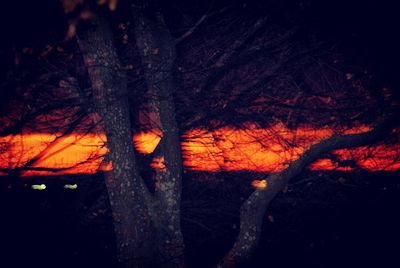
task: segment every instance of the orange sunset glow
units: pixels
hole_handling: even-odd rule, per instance
[[[214,172],[243,170],[261,172],[275,172],[284,169],[292,161],[296,159],[311,145],[322,139],[333,135],[333,130],[326,128],[317,130],[305,127],[294,130],[287,129],[282,125],[278,125],[265,129],[250,125],[243,129],[225,127],[210,132],[205,129],[195,129],[184,134],[182,144],[184,166],[189,170]],[[2,148],[0,152],[0,168],[4,170],[11,170],[29,165],[30,168],[22,169],[20,176],[30,176],[72,174],[92,174],[100,170],[109,170],[111,165],[103,162],[103,158],[108,149],[104,146],[106,139],[105,134],[83,134],[75,133],[65,136],[37,133],[35,134],[23,134],[0,137]],[[388,171],[394,171],[400,169],[400,161],[397,157],[400,151],[400,145],[391,146],[381,145],[351,149],[338,150],[332,153],[340,161],[353,161],[358,167],[371,171],[383,170]],[[134,145],[138,152],[145,154],[152,153],[161,139],[161,135],[158,131],[137,133],[133,138]],[[344,166],[329,158],[324,158],[316,161],[309,167],[313,170],[332,170],[351,171],[354,167]],[[153,159],[151,166],[157,169],[164,169],[163,158]],[[368,131],[367,126],[347,130],[347,134]],[[7,175],[3,171],[0,175]]]

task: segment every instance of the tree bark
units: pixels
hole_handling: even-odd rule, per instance
[[[173,78],[173,70],[175,59],[175,42],[168,29],[160,12],[153,8],[142,8],[132,5],[136,43],[141,59],[149,95],[151,108],[156,115],[160,125],[158,126],[162,133],[162,138],[159,145],[157,157],[164,159],[165,168],[157,171],[155,193],[156,201],[154,205],[152,214],[157,236],[158,260],[164,267],[181,267],[183,263],[183,256],[184,244],[180,224],[180,207],[182,172],[182,164],[179,129],[175,117],[175,108],[173,94],[176,87]]]
[[[113,42],[112,34],[106,21],[101,18],[97,18],[92,21],[91,27],[81,33],[77,38],[92,85],[94,104],[103,121],[105,131],[107,138],[107,145],[112,163],[112,169],[106,176],[106,183],[113,216],[117,247],[118,260],[122,267],[150,267],[152,259],[152,233],[151,220],[148,206],[150,197],[146,187],[138,173],[134,154],[127,98],[126,77],[125,71],[121,67]]]
[[[371,131],[359,134],[337,135],[331,137],[314,144],[284,170],[278,173],[273,174],[267,178],[267,188],[254,191],[242,205],[240,211],[240,230],[237,238],[233,246],[226,256],[221,260],[217,266],[219,268],[224,268],[233,267],[249,259],[257,246],[260,238],[262,225],[266,209],[275,196],[284,189],[290,180],[301,173],[305,167],[312,163],[322,155],[336,149],[358,147],[372,142],[379,138],[379,135],[388,129],[387,120],[381,118],[374,123],[375,127]]]

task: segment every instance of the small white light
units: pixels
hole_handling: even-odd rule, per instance
[[[77,189],[78,185],[77,187],[77,184],[65,184],[64,187],[64,189],[74,190]]]
[[[34,190],[44,190],[46,189],[46,185],[44,184],[35,184],[30,187]]]

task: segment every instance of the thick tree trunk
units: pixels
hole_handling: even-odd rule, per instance
[[[180,226],[180,206],[182,171],[182,163],[179,131],[175,116],[175,109],[173,95],[175,88],[173,77],[173,69],[175,58],[175,43],[165,23],[161,14],[154,9],[149,10],[132,6],[136,43],[141,59],[144,72],[152,109],[155,113],[160,124],[159,128],[163,135],[156,156],[164,159],[165,169],[157,171],[155,193],[156,201],[152,215],[156,230],[159,256],[159,260],[164,266],[173,267],[179,267],[183,265],[183,253],[184,247],[183,238]]]
[[[265,212],[269,204],[278,193],[282,191],[290,180],[301,173],[304,168],[316,160],[322,155],[333,150],[361,146],[372,142],[377,139],[382,132],[388,129],[387,120],[379,119],[375,124],[375,128],[368,132],[359,134],[339,135],[326,139],[312,146],[284,170],[278,173],[274,174],[267,178],[267,188],[262,190],[257,190],[251,194],[241,207],[240,212],[240,230],[237,238],[233,246],[226,256],[221,261],[217,266],[221,268],[235,267],[238,264],[242,263],[250,258],[260,239],[262,224]]]
[[[150,197],[144,184],[137,171],[133,148],[128,106],[125,71],[121,68],[120,63],[113,44],[111,32],[106,21],[100,18],[93,20],[91,27],[79,35],[78,41],[92,85],[94,105],[102,118],[107,139],[107,143],[113,168],[106,177],[106,183],[113,216],[117,247],[118,259],[123,267],[150,267],[152,258],[152,233],[151,220],[148,206]]]

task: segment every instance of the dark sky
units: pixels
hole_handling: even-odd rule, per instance
[[[399,50],[400,42],[398,37],[400,20],[396,6],[396,1],[390,0],[309,0],[302,1],[294,0],[267,0],[263,1],[249,0],[225,1],[231,5],[235,1],[237,9],[244,4],[248,7],[242,12],[253,12],[251,10],[274,9],[274,15],[283,19],[287,16],[314,32],[321,38],[336,45],[356,62],[367,66],[380,76],[382,82],[396,87],[400,85],[398,77],[400,54]],[[3,49],[12,47],[41,46],[50,41],[59,40],[64,36],[66,24],[61,6],[57,0],[14,0],[2,2],[0,17],[2,56],[10,51]],[[215,1],[222,6],[224,1]],[[170,1],[176,5],[181,1]],[[183,1],[188,6],[188,1]],[[194,2],[205,2],[198,0]]]
[[[327,38],[341,43],[342,47],[347,53],[352,54],[359,63],[364,64],[373,69],[374,72],[381,76],[383,81],[386,81],[394,86],[399,86],[398,74],[399,70],[400,54],[399,50],[400,42],[398,37],[400,22],[399,10],[396,6],[397,1],[383,0],[361,1],[363,0],[337,0],[333,1],[330,0],[326,1],[314,1],[314,6],[311,10],[309,17],[310,19],[315,18],[315,24],[319,30]]]

